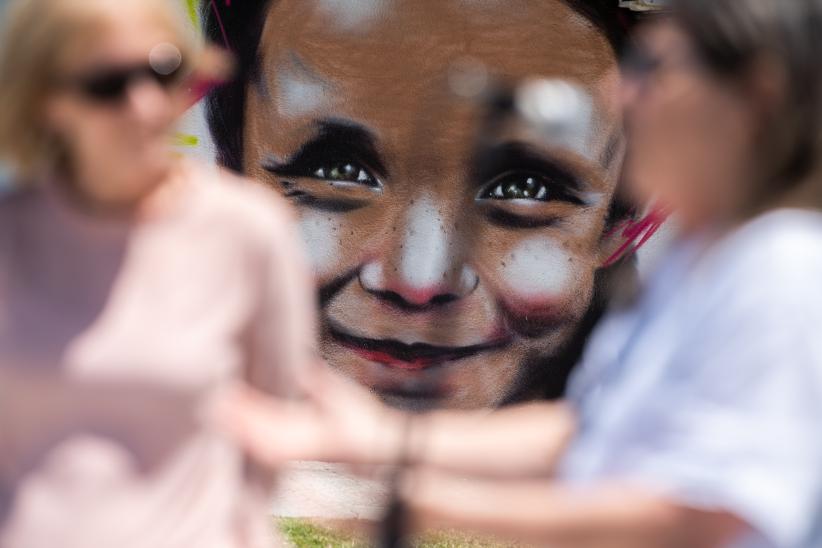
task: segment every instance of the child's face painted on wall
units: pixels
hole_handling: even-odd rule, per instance
[[[616,59],[605,37],[559,0],[278,0],[270,7],[261,43],[261,75],[249,85],[245,132],[246,172],[280,190],[296,204],[322,296],[323,356],[334,366],[398,404],[470,407],[495,405],[505,399],[532,367],[551,367],[551,360],[570,339],[591,302],[595,272],[606,254],[602,236],[621,161]],[[574,83],[585,99],[570,137],[549,138],[514,124],[504,124],[496,135],[478,145],[477,133],[483,113],[481,102],[460,99],[448,86],[448,72],[468,59],[487,68],[490,80],[512,82],[539,77]]]

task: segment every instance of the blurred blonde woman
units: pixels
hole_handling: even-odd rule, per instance
[[[270,477],[247,464],[231,444],[212,434],[199,420],[210,397],[226,385],[245,382],[276,396],[287,394],[293,372],[313,357],[314,339],[310,280],[292,234],[291,216],[283,204],[243,180],[202,168],[175,155],[170,136],[172,125],[191,99],[187,87],[198,75],[201,52],[186,23],[167,0],[19,0],[7,7],[0,60],[0,160],[13,167],[16,182],[0,201],[0,547],[245,547],[265,545],[271,536],[265,513]]]

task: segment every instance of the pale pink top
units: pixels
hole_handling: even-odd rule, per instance
[[[245,462],[238,449],[210,429],[203,418],[205,405],[219,389],[242,379],[274,393],[285,393],[294,384],[289,373],[313,358],[315,340],[311,278],[301,258],[290,210],[269,191],[239,179],[184,164],[180,181],[158,194],[140,216],[129,221],[96,218],[77,209],[55,184],[26,188],[0,198],[0,547],[5,548],[218,548],[245,548],[265,545],[274,537],[266,509],[271,479]]]

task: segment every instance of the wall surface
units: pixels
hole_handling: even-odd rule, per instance
[[[415,408],[496,406],[507,401],[558,392],[588,330],[610,271],[602,265],[621,242],[608,216],[615,197],[621,158],[620,121],[615,99],[618,74],[615,55],[602,29],[559,0],[465,1],[449,0],[278,0],[271,2],[211,0],[169,0],[177,3],[197,32],[210,20],[213,40],[245,59],[254,47],[257,77],[224,92],[215,114],[221,117],[216,146],[209,132],[202,101],[181,121],[176,138],[180,151],[212,164],[227,149],[225,133],[241,136],[242,144],[232,151],[241,170],[290,200],[298,212],[302,236],[316,275],[322,325],[322,352],[329,364],[364,384],[395,405]],[[489,97],[518,88],[511,111],[494,114]],[[666,241],[658,237],[640,261],[641,269]],[[8,183],[0,165],[0,188]]]
[[[267,5],[205,0],[194,20],[211,20],[212,40],[255,62],[255,77],[220,92],[216,146],[208,138],[200,106],[184,123],[181,131],[194,137],[193,153],[211,159],[217,149],[229,163],[287,198],[298,211],[303,238],[316,275],[323,333],[322,352],[332,366],[361,382],[395,405],[414,408],[495,406],[510,400],[557,392],[579,351],[613,270],[602,266],[622,242],[618,219],[609,216],[616,197],[622,154],[616,56],[602,29],[609,21],[591,21],[560,0],[475,1],[439,0],[278,0]],[[495,112],[490,98],[511,89],[514,106],[507,112]]]

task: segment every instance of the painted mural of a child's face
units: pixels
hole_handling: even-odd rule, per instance
[[[277,0],[268,9],[259,49],[260,75],[247,88],[243,162],[247,173],[284,192],[298,208],[302,229],[320,286],[323,328],[322,353],[331,365],[399,405],[490,406],[503,402],[536,367],[548,368],[574,335],[592,300],[595,274],[608,250],[603,235],[621,164],[621,122],[617,100],[618,70],[614,51],[603,33],[560,0]],[[446,85],[450,69],[468,59],[485,67],[493,80],[513,82],[536,76],[564,80],[582,87],[594,106],[581,142],[552,144],[528,132],[503,131],[483,150],[476,149],[482,104],[457,98]],[[504,162],[482,162],[477,159],[500,156]]]

